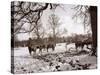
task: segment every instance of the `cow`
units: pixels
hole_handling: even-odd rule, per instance
[[[51,48],[52,48],[53,52],[55,49],[55,45],[51,43],[50,42],[47,46],[47,51],[48,53],[48,49]]]
[[[87,40],[84,41],[84,45],[88,46],[87,47],[87,49],[91,49],[89,47],[90,44],[92,47],[92,40],[87,39]]]
[[[77,41],[75,43],[76,51],[79,46],[82,50],[83,50],[83,49],[86,44],[87,48],[87,49],[91,49],[87,46],[91,45],[92,47],[92,40],[86,39],[87,40]]]
[[[31,55],[32,50],[35,54],[36,52],[36,50],[39,49],[40,51],[41,52],[42,52],[42,48],[43,48],[45,47],[41,44],[38,44],[34,43],[36,44],[32,43],[32,39],[30,37],[28,41],[28,46],[29,54]]]
[[[76,41],[75,43],[76,51],[79,46],[83,51],[84,43],[83,41],[82,41]]]

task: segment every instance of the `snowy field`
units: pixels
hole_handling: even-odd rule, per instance
[[[97,68],[97,58],[94,56],[90,56],[88,55],[90,54],[86,53],[77,54],[76,52],[74,43],[72,44],[70,44],[66,46],[66,44],[64,43],[58,43],[60,44],[56,44],[55,51],[52,51],[52,49],[49,49],[49,52],[45,51],[47,50],[43,50],[43,51],[41,54],[38,49],[35,55],[33,52],[31,56],[30,57],[28,50],[28,49],[29,48],[25,47],[14,48],[14,73],[27,73],[42,72],[48,72],[61,71],[74,70],[95,69]],[[86,50],[86,52],[89,52],[89,50],[84,47],[84,50]],[[79,50],[80,52],[80,49]]]

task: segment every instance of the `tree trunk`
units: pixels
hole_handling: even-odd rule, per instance
[[[92,35],[92,41],[93,39],[92,47],[92,51],[93,51],[92,55],[98,54],[97,53],[97,7],[95,6],[90,6],[89,10],[90,14],[91,23]]]
[[[56,36],[55,29],[53,29],[53,37],[54,43],[56,46]]]

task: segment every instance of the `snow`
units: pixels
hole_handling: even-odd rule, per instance
[[[28,48],[26,47],[21,47],[17,48],[14,48],[14,56],[29,56]]]
[[[97,67],[97,58],[94,56],[90,56],[87,54],[85,54],[77,55],[69,53],[71,52],[75,51],[73,52],[77,51],[75,49],[75,45],[74,43],[70,44],[69,43],[66,47],[66,43],[58,43],[57,45],[56,43],[55,51],[51,51],[53,50],[51,49],[50,48],[48,53],[45,49],[42,53],[42,55],[39,51],[38,49],[35,56],[33,52],[31,56],[30,55],[28,51],[28,48],[26,47],[22,47],[14,48],[14,73],[28,73],[41,72],[45,72],[60,71],[74,70],[81,69],[79,68],[83,69],[83,67],[85,64],[89,65],[87,64],[91,64],[88,69],[96,69]],[[82,66],[80,66],[76,64],[80,64]],[[84,49],[88,51],[85,47]],[[69,52],[68,52],[69,50],[71,51]],[[71,50],[69,49],[71,48]],[[73,66],[74,64],[74,68]],[[78,61],[80,62],[77,62]],[[71,63],[73,64],[70,64]]]

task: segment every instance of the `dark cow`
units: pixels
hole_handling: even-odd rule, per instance
[[[88,50],[89,48],[90,50],[89,45],[93,46],[92,45],[92,40],[85,40],[84,43],[85,46],[86,44]]]
[[[41,53],[42,51],[42,46],[36,45],[31,45],[33,46],[28,46],[28,49],[31,56],[31,54],[32,50],[35,54],[36,52],[36,50],[39,49]]]
[[[55,45],[53,44],[48,44],[47,47],[47,51],[48,53],[48,49],[51,48],[52,48],[53,52],[55,49]]]
[[[83,49],[86,44],[87,48],[87,49],[91,49],[87,46],[91,45],[92,47],[92,40],[86,39],[87,40],[77,41],[75,43],[76,51],[79,46],[82,50],[83,50]]]
[[[29,54],[31,55],[32,50],[35,54],[36,52],[36,50],[39,49],[40,51],[41,52],[42,52],[42,48],[43,48],[45,47],[41,44],[39,44],[37,45],[32,43],[32,39],[30,38],[29,37],[28,46]]]
[[[83,51],[84,43],[85,42],[80,41],[76,41],[75,43],[76,51],[79,46]]]
[[[36,53],[36,49],[38,49],[38,47],[41,51],[40,47],[36,46],[31,46],[33,45],[29,46],[28,45],[29,54],[31,55],[32,50],[35,54]]]

